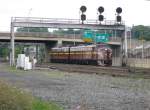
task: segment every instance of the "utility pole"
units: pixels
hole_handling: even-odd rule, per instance
[[[15,64],[15,47],[14,40],[15,38],[14,31],[13,18],[11,18],[11,30],[10,28],[11,32],[11,43],[10,47],[11,45],[10,54],[10,66],[14,66]]]

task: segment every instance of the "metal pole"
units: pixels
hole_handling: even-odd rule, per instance
[[[132,49],[131,43],[132,33],[130,29],[130,34],[129,39],[130,37],[129,41],[130,45],[130,50],[129,48],[130,51],[128,52],[130,52],[128,57],[129,65],[130,67],[131,65],[131,60],[134,58],[131,57]]]
[[[144,40],[142,40],[142,60],[144,57]]]
[[[14,31],[14,26],[12,21],[11,23],[11,60],[10,58],[11,62],[11,65],[9,66],[14,66],[15,64],[15,52],[14,39],[15,38]]]
[[[131,45],[132,33],[130,30],[130,53],[131,55],[132,46]],[[131,57],[130,55],[129,57]]]
[[[75,29],[74,31],[74,47],[75,45]]]
[[[96,45],[97,44],[96,39],[96,30],[94,30],[94,44]]]
[[[127,38],[127,27],[125,27],[125,56],[127,59],[128,55],[128,48],[127,45],[128,47]]]
[[[115,38],[116,41],[116,30],[114,30]]]

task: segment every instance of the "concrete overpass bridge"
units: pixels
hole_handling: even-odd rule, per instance
[[[51,43],[52,42],[56,42],[56,47],[57,45],[58,44],[63,45],[65,41],[67,43],[68,41],[68,45],[70,43],[74,44],[72,43],[84,43],[84,41],[82,39],[82,34],[68,34],[62,35],[54,34],[47,32],[16,32],[14,33],[15,37],[15,41],[20,42],[34,42],[32,43],[37,42],[47,42]],[[11,38],[11,33],[9,32],[0,32],[0,41],[3,42],[10,42]],[[107,42],[108,44],[113,45],[121,45],[121,37],[113,37],[115,36],[111,37],[110,38],[109,42]]]

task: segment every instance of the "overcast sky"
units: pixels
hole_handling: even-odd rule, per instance
[[[135,25],[143,24],[144,25],[150,25],[150,12],[149,14],[150,8],[150,1],[140,0],[1,0],[0,7],[0,31],[9,31],[11,17],[35,17],[54,18],[66,18],[79,19],[79,9],[81,5],[83,5],[87,6],[87,12],[86,10],[87,19],[96,19],[97,17],[97,8],[102,5],[105,9],[105,10],[103,14],[107,21],[108,20],[114,20],[115,18],[115,11],[117,7],[122,7],[123,10],[122,17],[126,24],[130,26]]]

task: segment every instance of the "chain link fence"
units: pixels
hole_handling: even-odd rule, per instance
[[[131,67],[147,68],[150,68],[150,43],[149,41],[139,40],[129,39],[128,42],[128,56],[127,65]]]

